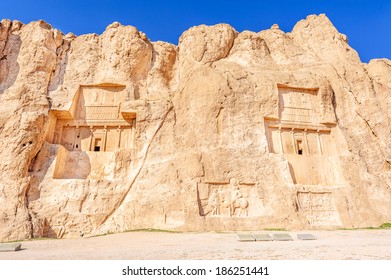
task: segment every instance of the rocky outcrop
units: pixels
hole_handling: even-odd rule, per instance
[[[227,24],[193,27],[182,34],[178,46],[163,42],[152,42],[134,27],[113,23],[101,35],[89,34],[77,37],[72,34],[65,35],[42,21],[23,24],[17,21],[2,20],[0,26],[0,171],[0,240],[4,241],[44,236],[64,238],[143,228],[202,231],[209,230],[250,230],[268,228],[304,229],[377,226],[391,220],[391,94],[391,63],[388,59],[373,60],[367,64],[361,62],[356,51],[349,46],[345,35],[339,33],[324,14],[299,21],[290,33],[283,32],[277,25],[258,33],[247,31],[239,33]]]

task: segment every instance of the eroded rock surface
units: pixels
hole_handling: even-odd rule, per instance
[[[391,219],[391,62],[386,59],[373,60],[367,64],[361,62],[357,53],[348,45],[346,36],[339,33],[324,14],[299,21],[291,33],[285,33],[276,26],[258,33],[247,31],[239,33],[227,24],[194,27],[183,33],[177,46],[163,42],[152,42],[134,27],[112,23],[102,35],[90,34],[77,37],[72,34],[65,35],[42,21],[23,24],[17,21],[2,20],[0,26],[0,171],[0,241],[39,237],[74,237],[144,228],[202,231],[211,230],[259,230],[265,228],[303,229],[377,226]]]

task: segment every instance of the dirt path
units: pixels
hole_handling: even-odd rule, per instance
[[[22,250],[15,252],[0,252],[0,259],[18,260],[45,259],[112,259],[116,260],[125,259],[212,259],[216,260],[223,259],[265,259],[306,260],[329,259],[333,260],[354,259],[378,259],[391,260],[391,230],[356,230],[352,231],[305,231],[316,236],[318,240],[305,241],[297,239],[297,232],[287,232],[293,237],[294,241],[244,242],[237,242],[235,233],[177,233],[155,232],[132,232],[89,238],[54,240],[35,240],[22,242]],[[271,234],[275,232],[266,232]]]

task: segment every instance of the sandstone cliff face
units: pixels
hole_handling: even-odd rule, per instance
[[[384,59],[361,63],[358,55],[324,15],[308,17],[298,23],[290,33],[283,33],[276,24],[270,29],[256,33],[248,31],[239,33],[227,24],[194,27],[183,33],[177,46],[162,42],[152,42],[134,27],[112,23],[102,35],[90,34],[77,37],[72,34],[65,35],[41,21],[24,25],[16,21],[2,20],[0,27],[0,171],[0,240],[4,241],[44,236],[53,237],[70,237],[145,228],[181,230],[259,230],[265,228],[301,229],[376,226],[391,219],[391,61]]]

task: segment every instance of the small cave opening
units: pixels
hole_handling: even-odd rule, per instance
[[[297,140],[296,142],[297,152],[299,155],[303,155],[303,145],[302,140]]]
[[[94,150],[95,152],[99,152],[101,149],[101,144],[102,140],[101,138],[97,138],[95,139]]]

